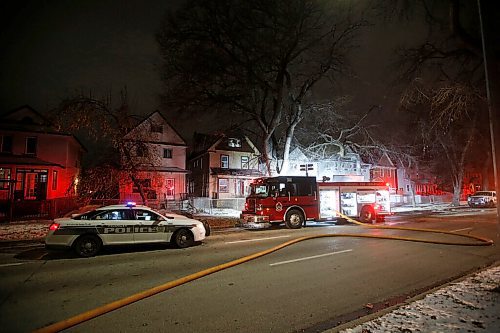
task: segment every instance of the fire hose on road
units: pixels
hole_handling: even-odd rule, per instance
[[[471,246],[488,246],[493,245],[493,240],[477,236],[463,234],[437,229],[426,229],[386,226],[370,225],[362,223],[337,212],[339,216],[353,223],[368,228],[424,232],[444,234],[462,237],[474,240],[476,242],[470,242],[438,241],[421,238],[394,236],[372,235],[351,233],[337,234],[323,234],[300,237],[283,243],[273,247],[238,259],[200,271],[166,283],[135,294],[82,313],[62,321],[44,327],[35,331],[40,333],[57,332],[64,330],[79,324],[138,301],[203,277],[252,260],[261,257],[297,243],[311,239],[333,237],[348,237],[395,240],[448,245]]]

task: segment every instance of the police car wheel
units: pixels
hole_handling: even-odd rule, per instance
[[[185,229],[179,229],[174,235],[174,241],[175,245],[179,248],[185,248],[193,245],[194,241],[194,239],[193,235],[189,230]]]
[[[302,214],[299,210],[293,209],[286,214],[286,221],[285,221],[287,228],[294,229],[296,229],[301,228],[304,222],[304,218]]]
[[[96,255],[100,250],[102,246],[102,243],[99,237],[92,235],[82,235],[74,242],[73,248],[76,254],[82,257],[91,257]]]

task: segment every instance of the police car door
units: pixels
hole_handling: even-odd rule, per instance
[[[167,226],[167,221],[161,216],[151,211],[147,210],[138,209],[134,209],[136,220],[136,226],[134,229],[134,239],[136,243],[157,242],[165,242],[169,240],[169,229]]]
[[[133,230],[134,228],[135,220],[130,209],[110,209],[98,214],[93,218],[104,244],[129,244],[134,242]]]

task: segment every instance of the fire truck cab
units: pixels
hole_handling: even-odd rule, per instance
[[[288,228],[300,228],[304,225],[306,220],[321,221],[331,221],[340,219],[338,212],[348,216],[358,218],[363,222],[370,223],[382,219],[386,215],[390,214],[389,190],[385,184],[378,182],[317,182],[315,177],[285,176],[277,177],[266,177],[256,179],[251,185],[250,195],[246,198],[245,207],[240,216],[242,227],[254,229],[270,227],[273,223],[285,223]]]

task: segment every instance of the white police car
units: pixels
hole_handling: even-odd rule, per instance
[[[86,213],[68,218],[60,218],[54,220],[45,239],[45,245],[47,249],[63,249],[72,248],[79,256],[88,257],[96,255],[103,246],[113,245],[173,242],[179,249],[191,246],[196,242],[203,240],[209,232],[209,226],[197,220],[175,214],[169,214],[164,216],[148,207],[129,203],[128,204],[105,206]]]

